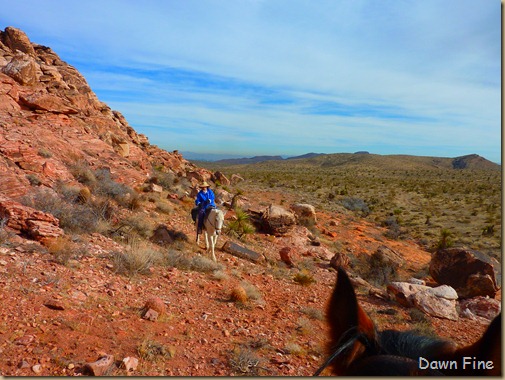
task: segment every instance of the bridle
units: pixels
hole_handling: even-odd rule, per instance
[[[220,234],[221,230],[221,228],[217,228],[217,225],[214,224],[210,221],[212,220],[207,219],[209,223],[212,227],[214,227],[215,230],[218,235]],[[218,216],[221,211],[219,209],[215,208],[214,209],[215,211]],[[216,219],[217,221],[217,218]]]
[[[363,333],[358,331],[357,327],[352,327],[343,333],[337,344],[338,349],[332,354],[314,374],[313,376],[319,376],[322,371],[327,368],[330,363],[334,361],[337,357],[353,346],[356,341],[358,341],[365,345],[365,347],[371,347],[370,341]]]

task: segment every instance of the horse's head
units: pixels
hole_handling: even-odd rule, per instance
[[[216,215],[215,224],[216,232],[218,235],[220,234],[224,224],[224,214],[222,210],[216,209],[215,210]]]
[[[331,368],[333,373],[339,375],[357,375],[361,376],[378,375],[390,376],[431,375],[501,375],[501,314],[496,317],[480,340],[470,346],[460,348],[448,341],[417,335],[413,333],[390,330],[379,332],[374,323],[358,303],[351,281],[343,269],[339,269],[337,280],[328,308],[327,316],[330,327],[330,343],[329,347],[330,357],[316,374],[318,374],[327,366]]]

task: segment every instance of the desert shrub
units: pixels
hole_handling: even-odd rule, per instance
[[[245,291],[248,299],[255,300],[259,300],[262,298],[261,293],[255,286],[245,281],[241,282],[241,286]]]
[[[93,171],[89,165],[85,160],[79,160],[70,166],[70,171],[76,180],[85,185],[89,186],[93,186],[97,180]]]
[[[170,214],[173,210],[172,206],[170,204],[163,200],[156,200],[155,205],[156,203],[156,209],[166,214]]]
[[[169,267],[176,268],[182,270],[190,270],[192,261],[190,257],[183,253],[175,250],[168,250],[164,255],[163,264]]]
[[[2,244],[8,241],[9,237],[9,233],[6,231],[5,227],[7,223],[8,219],[7,217],[0,217],[0,244]]]
[[[215,262],[212,260],[206,257],[202,256],[194,256],[192,260],[191,259],[191,264],[190,269],[194,271],[206,273],[209,273],[214,272],[223,268],[223,265]]]
[[[117,251],[113,253],[114,271],[120,274],[131,276],[138,274],[143,274],[145,275],[150,274],[150,268],[161,261],[161,253],[155,250],[148,244],[142,241],[133,238],[129,243],[129,246],[125,247],[124,251],[120,252]]]
[[[38,186],[42,184],[41,180],[35,175],[33,174],[27,174],[26,177],[30,183],[31,186]]]
[[[412,331],[421,335],[436,337],[438,337],[430,321],[427,317],[425,313],[415,308],[411,308],[413,309],[409,309],[409,315],[411,320],[414,325]]]
[[[296,331],[302,335],[313,335],[314,329],[314,328],[311,322],[307,319],[302,317],[297,320],[297,322]]]
[[[383,223],[383,224],[387,229],[387,231],[383,234],[388,238],[396,240],[397,239],[402,235],[402,231],[399,223],[397,217],[392,214],[386,218],[386,219]]]
[[[309,307],[302,307],[300,311],[312,319],[323,321],[325,318],[324,312],[318,309],[313,308]]]
[[[171,249],[163,255],[163,264],[166,266],[188,271],[195,271],[205,273],[214,273],[223,269],[224,267],[223,265],[203,256],[196,256],[190,257],[182,252]]]
[[[364,200],[360,198],[352,197],[345,197],[341,200],[341,204],[347,209],[351,211],[359,212],[364,216],[366,216],[370,214],[370,210],[368,206]]]
[[[132,215],[125,219],[120,223],[132,232],[133,232],[144,238],[150,238],[152,235],[154,230],[154,226],[152,222],[142,213],[139,213]]]
[[[303,355],[306,353],[304,349],[299,345],[298,344],[293,342],[290,342],[286,344],[283,350],[284,351],[289,354],[292,355],[302,356]]]
[[[111,172],[107,169],[99,169],[94,172],[97,181],[93,187],[93,191],[95,195],[112,198],[124,207],[128,207],[134,209],[138,198],[138,194],[133,189],[126,185],[115,181],[111,177]]]
[[[238,347],[229,353],[228,360],[230,368],[234,374],[244,375],[251,376],[260,376],[262,368],[261,365],[262,361],[260,357],[254,352],[250,348]]]
[[[20,201],[26,205],[51,214],[60,220],[60,227],[67,232],[76,233],[86,233],[99,232],[99,219],[94,209],[88,205],[75,204],[65,200],[61,196],[49,194],[43,190],[34,194],[33,198],[24,198]]]
[[[367,257],[366,262],[366,267],[364,276],[368,281],[380,286],[387,284],[392,281],[396,279],[398,275],[398,265],[393,262],[385,257],[383,253],[377,251]]]
[[[68,237],[64,236],[52,241],[48,248],[48,252],[53,255],[53,260],[58,263],[63,265],[67,265],[71,259],[79,259],[88,254],[88,251],[85,246],[72,242]]]
[[[212,273],[212,279],[219,281],[224,281],[228,279],[229,278],[227,274],[223,271],[221,270],[217,270]]]
[[[161,186],[165,189],[169,189],[173,187],[174,186],[176,177],[175,177],[174,173],[170,172],[164,172],[160,170],[154,169],[154,172],[151,177],[153,181],[155,180],[157,184]]]
[[[302,270],[295,274],[293,280],[297,283],[303,286],[308,286],[314,282],[315,282],[315,280],[312,274],[308,271],[304,269],[302,269]]]
[[[38,155],[45,158],[48,158],[52,157],[52,153],[48,150],[44,148],[40,148],[38,151]]]
[[[173,358],[176,352],[175,348],[171,346],[166,346],[150,338],[146,338],[141,342],[137,348],[137,352],[141,359],[148,361],[152,361],[158,359],[166,359]]]

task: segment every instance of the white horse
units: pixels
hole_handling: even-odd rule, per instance
[[[215,250],[215,246],[217,242],[218,236],[221,232],[224,222],[224,215],[222,211],[216,208],[212,208],[208,213],[208,215],[204,221],[204,231],[206,247],[207,252],[211,251],[213,260],[216,262]],[[197,244],[199,244],[200,235],[197,234]]]

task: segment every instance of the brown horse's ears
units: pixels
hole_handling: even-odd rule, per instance
[[[347,274],[342,268],[338,268],[337,273],[337,280],[327,310],[327,317],[330,328],[330,339],[329,350],[332,354],[349,339],[352,335],[361,334],[373,345],[376,340],[376,329],[372,320],[360,306],[357,299],[353,286]],[[353,346],[344,352],[330,364],[335,374],[342,374],[351,362],[365,355],[366,348],[363,343],[356,341]]]
[[[467,372],[472,371],[473,374],[479,375],[500,376],[502,375],[501,363],[502,358],[501,345],[502,340],[501,317],[501,312],[491,323],[482,337],[475,343],[469,346],[458,349],[454,356],[460,359],[462,364],[466,357],[466,366]]]

